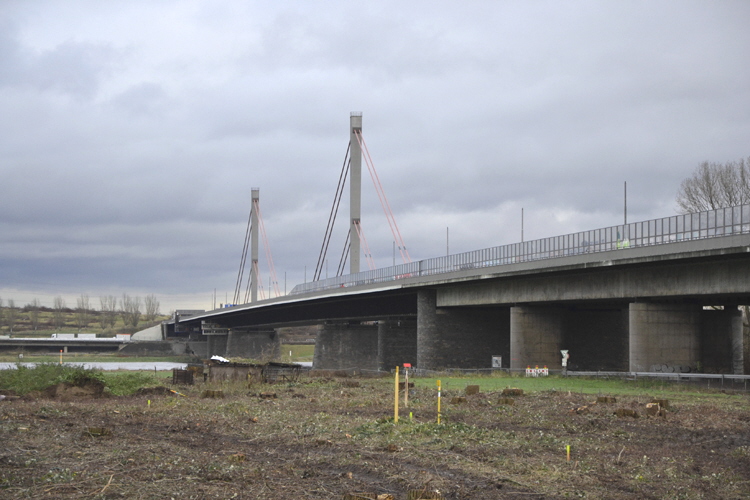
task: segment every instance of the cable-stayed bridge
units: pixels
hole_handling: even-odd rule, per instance
[[[572,364],[582,370],[743,373],[742,318],[737,306],[750,304],[750,205],[632,223],[411,262],[384,194],[380,196],[404,263],[387,268],[359,271],[360,253],[367,253],[360,220],[357,156],[369,157],[361,132],[361,114],[352,114],[348,168],[350,190],[349,273],[314,281],[297,285],[290,294],[180,318],[164,326],[168,337],[188,337],[197,344],[203,342],[208,355],[260,357],[279,350],[275,328],[299,325],[321,325],[316,343],[314,367],[321,368],[389,369],[406,362],[423,369],[492,367],[493,360],[504,368],[519,369],[538,365],[561,369],[561,350],[569,351]],[[246,247],[251,247],[255,237],[246,236]],[[253,250],[253,268],[257,268],[257,250]],[[340,179],[337,195],[344,190]],[[237,284],[242,284],[242,265]],[[378,175],[370,168],[374,182]]]

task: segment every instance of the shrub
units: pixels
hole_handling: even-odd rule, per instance
[[[92,383],[102,383],[108,391],[115,395],[130,395],[142,387],[158,385],[158,381],[153,375],[140,373],[122,373],[104,374],[101,370],[87,369],[79,365],[63,365],[51,363],[42,363],[32,366],[17,364],[15,369],[0,370],[0,389],[13,391],[20,396],[33,391],[42,391],[49,387],[65,382],[77,386],[82,386]]]

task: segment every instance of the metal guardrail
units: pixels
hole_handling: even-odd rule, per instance
[[[482,268],[630,248],[650,246],[738,234],[750,233],[750,204],[697,213],[678,215],[652,220],[621,225],[494,247],[425,260],[296,285],[289,294],[294,295],[329,289],[384,282],[420,276],[426,276]]]
[[[653,372],[624,372],[602,371],[568,371],[565,376],[595,377],[634,378],[661,378],[673,380],[702,380],[707,379],[730,380],[750,380],[750,375],[730,374],[700,373],[675,373]]]

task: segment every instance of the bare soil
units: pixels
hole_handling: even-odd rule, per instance
[[[543,392],[508,398],[499,393],[444,394],[442,424],[436,425],[436,391],[419,387],[412,392],[409,408],[401,408],[399,424],[393,424],[392,380],[307,379],[297,384],[266,386],[229,385],[178,387],[181,396],[164,389],[118,398],[66,390],[0,401],[0,498],[255,499],[341,499],[348,493],[390,494],[395,499],[406,499],[409,491],[439,492],[443,499],[556,499],[560,498],[649,499],[737,499],[750,497],[750,401],[747,396],[721,393],[673,397],[664,416],[646,416],[645,405],[652,400],[648,395],[620,397],[613,403],[595,403],[596,396],[564,392]],[[201,398],[206,389],[223,392],[224,397]],[[614,415],[622,409],[634,410],[638,417]],[[464,395],[464,402],[450,405],[451,398]]]

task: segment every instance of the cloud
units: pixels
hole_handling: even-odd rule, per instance
[[[168,97],[167,93],[159,84],[151,82],[143,82],[132,86],[111,99],[112,105],[125,111],[133,116],[148,116],[152,117],[158,113],[166,111]]]
[[[0,277],[3,296],[66,293],[154,293],[189,308],[194,298],[233,292],[253,186],[258,187],[277,271],[288,273],[288,288],[312,275],[348,140],[350,111],[363,111],[364,134],[380,178],[413,258],[427,258],[444,254],[448,227],[452,252],[515,242],[520,238],[520,210],[524,209],[527,239],[617,224],[623,219],[624,181],[628,183],[629,221],[672,215],[678,183],[702,160],[725,161],[746,156],[750,70],[745,62],[749,36],[744,23],[750,10],[744,3],[661,2],[485,3],[432,2],[353,4],[165,1],[7,3],[0,12]],[[368,174],[363,170],[362,221],[378,265],[392,264],[392,237]],[[348,194],[342,203],[329,266],[338,260],[348,224]]]
[[[7,19],[0,22],[3,27],[0,37],[0,55],[0,86],[14,87],[56,92],[77,99],[90,99],[95,96],[103,76],[107,74],[119,54],[107,44],[99,44],[66,40],[49,50],[36,51],[22,46],[17,39],[19,29]]]

